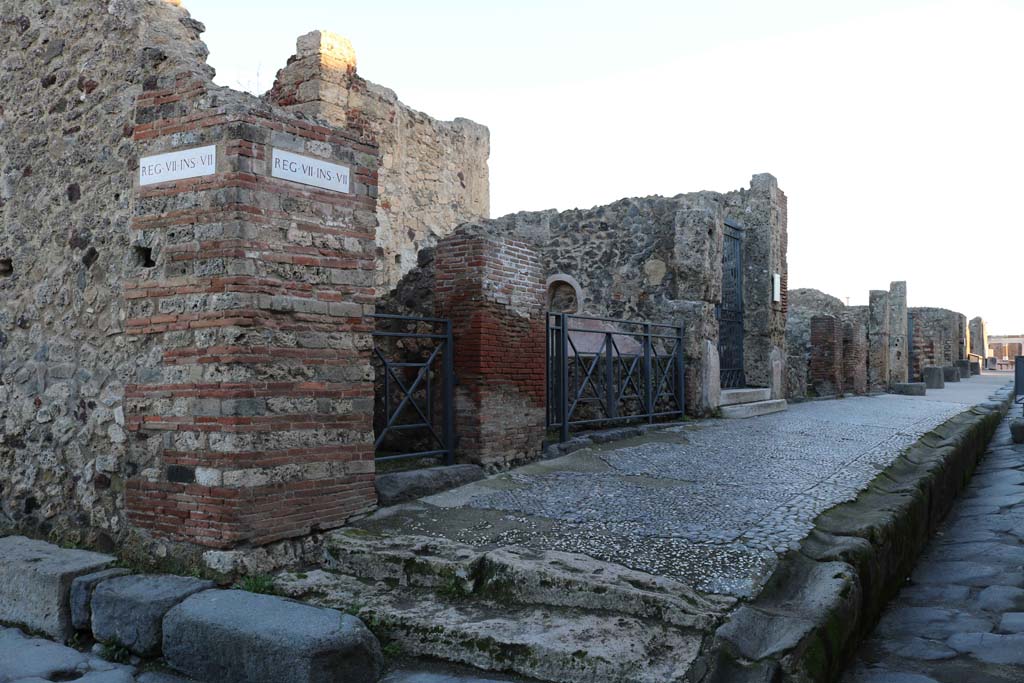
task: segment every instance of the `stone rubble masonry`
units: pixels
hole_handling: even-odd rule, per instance
[[[515,239],[491,237],[475,231],[470,224],[438,243],[434,264],[436,281],[434,299],[436,316],[451,319],[456,349],[455,369],[458,380],[455,399],[456,404],[457,458],[485,466],[501,467],[536,457],[543,442],[545,430],[545,351],[546,345],[545,280],[539,255],[528,245]]]
[[[835,316],[813,316],[810,321],[810,343],[811,351],[809,375],[809,394],[815,396],[841,396],[844,392],[844,381],[846,374],[843,349],[844,332],[842,323]]]
[[[888,302],[889,324],[889,357],[889,382],[890,386],[908,381],[909,370],[907,354],[910,350],[910,340],[907,339],[908,325],[906,282],[902,281],[890,283]]]
[[[337,129],[300,120],[251,98],[220,90],[187,74],[149,79],[137,99],[134,135],[142,155],[186,147],[217,145],[217,174],[138,188],[132,224],[134,242],[150,249],[155,265],[146,276],[124,282],[128,336],[155,340],[153,360],[126,389],[128,431],[133,435],[130,452],[140,474],[129,481],[125,499],[131,522],[158,535],[212,547],[265,543],[336,526],[375,505],[372,418],[371,330],[364,316],[374,311],[374,248],[377,148],[363,131]],[[269,162],[274,147],[350,166],[353,180],[350,193],[335,193],[271,177]]]
[[[451,232],[461,223],[489,217],[489,180],[488,175],[489,129],[462,117],[445,123],[432,118],[401,103],[394,92],[363,79],[357,73],[355,52],[347,39],[325,31],[314,31],[297,39],[297,53],[278,74],[273,87],[266,97],[276,104],[343,128],[355,125],[370,132],[381,147],[379,186],[377,249],[378,285],[386,292],[417,265],[417,254]]]
[[[133,135],[135,102],[147,79],[193,70],[201,80],[212,77],[199,36],[202,26],[182,10],[158,0],[101,2],[33,0],[0,0],[0,264],[0,483],[0,527],[111,549],[126,533],[123,503],[124,482],[133,472],[126,456],[129,441],[125,428],[124,388],[139,367],[150,366],[159,352],[151,341],[124,335],[127,312],[122,283],[143,273],[129,230],[139,149]],[[192,134],[181,132],[184,145]]]

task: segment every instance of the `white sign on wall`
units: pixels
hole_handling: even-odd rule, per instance
[[[142,186],[188,178],[214,174],[216,170],[216,149],[214,145],[165,153],[141,158],[139,164],[139,181]]]
[[[300,155],[274,148],[272,155],[272,176],[337,192],[349,193],[350,179],[350,171],[347,167],[311,157]]]

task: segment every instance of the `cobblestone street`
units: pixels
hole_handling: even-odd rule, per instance
[[[1024,445],[1013,445],[1009,433],[1009,420],[1020,415],[1016,407],[1000,426],[973,479],[944,525],[922,556],[910,581],[888,608],[871,638],[862,645],[857,661],[844,678],[844,683],[1003,683],[1024,681],[1024,472]]]
[[[532,464],[492,478],[380,513],[361,524],[388,532],[442,536],[473,545],[518,545],[536,549],[576,552],[688,583],[703,591],[738,596],[751,596],[771,571],[778,554],[798,544],[820,512],[855,497],[864,486],[922,434],[987,397],[1009,379],[1005,374],[988,374],[917,397],[886,395],[794,404],[784,412],[749,420],[708,420],[650,433],[643,437],[580,451],[555,460]]]

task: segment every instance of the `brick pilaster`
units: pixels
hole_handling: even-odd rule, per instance
[[[234,93],[211,94],[203,83],[183,77],[150,81],[137,101],[134,134],[142,156],[213,144],[217,150],[216,174],[136,188],[132,229],[140,277],[124,286],[129,311],[125,330],[146,359],[126,391],[128,427],[133,433],[130,459],[137,472],[126,488],[128,522],[161,536],[218,548],[269,542],[343,524],[350,517],[375,505],[372,417],[371,327],[363,316],[373,311],[373,290],[377,147],[357,132],[324,127],[271,110],[257,100]],[[351,170],[350,193],[338,193],[271,177],[270,161],[274,147],[344,165]]]
[[[460,459],[487,464],[502,465],[536,456],[544,436],[545,384],[545,293],[543,273],[538,254],[522,242],[458,233],[439,242],[435,258],[436,282],[435,309],[438,316],[452,319],[455,342],[455,364],[458,381],[456,396],[456,417]]]

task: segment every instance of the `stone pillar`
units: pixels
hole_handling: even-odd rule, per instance
[[[135,138],[141,156],[212,146],[216,157],[214,173],[135,188],[132,234],[138,278],[123,284],[129,310],[125,331],[139,358],[137,376],[126,388],[130,478],[125,493],[128,522],[154,535],[216,548],[262,544],[342,525],[353,515],[374,508],[373,392],[369,314],[374,311],[375,210],[377,147],[354,131],[326,127],[269,110],[253,97],[217,90],[214,95],[187,77],[150,79],[136,102]],[[348,191],[324,189],[271,176],[274,148],[348,168]]]
[[[890,340],[888,292],[883,290],[871,290],[869,301],[868,338],[868,390],[872,392],[881,392],[887,390],[889,379]]]
[[[843,326],[843,358],[844,388],[857,394],[864,394],[867,390],[867,338],[863,326],[856,322],[845,322]]]
[[[809,393],[815,396],[827,396],[842,395],[844,391],[843,344],[843,334],[842,325],[835,316],[815,316],[811,318],[809,377],[810,382]]]
[[[787,245],[788,199],[773,175],[765,173],[752,176],[750,191],[740,193],[736,206],[727,206],[727,217],[735,219],[744,227],[743,258],[745,264],[743,275],[744,317],[744,366],[747,385],[755,387],[772,387],[772,349],[779,349],[785,359],[786,351]],[[774,301],[774,277],[777,273],[780,279],[780,301]]]
[[[971,318],[969,325],[970,337],[970,352],[985,357],[989,357],[988,346],[988,341],[985,321],[980,317]]]
[[[908,382],[908,357],[910,341],[907,337],[908,327],[908,317],[906,291],[906,281],[897,281],[890,284],[888,301],[889,321],[889,385]]]
[[[457,451],[458,459],[498,467],[533,458],[539,453],[545,434],[546,299],[545,280],[539,255],[523,242],[458,232],[438,243],[435,258],[435,310],[438,317],[451,319],[455,345]]]

